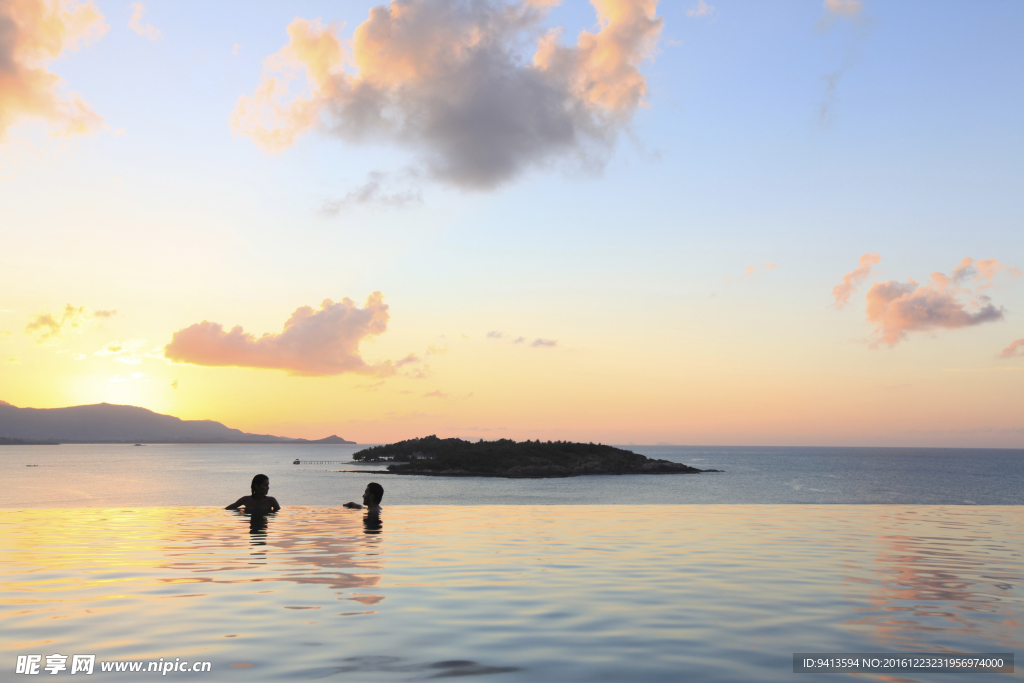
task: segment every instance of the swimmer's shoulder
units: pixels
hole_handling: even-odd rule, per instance
[[[236,501],[225,508],[231,510],[237,509],[240,507],[247,507],[251,505],[252,495],[247,495],[240,498]]]

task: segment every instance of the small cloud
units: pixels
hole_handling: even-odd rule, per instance
[[[70,331],[79,329],[85,320],[85,307],[74,307],[70,303],[57,313],[42,313],[31,318],[25,329],[25,333],[34,336],[38,343],[55,340],[64,336]]]
[[[470,336],[464,333],[460,333],[460,336],[464,339],[470,339]]]
[[[10,364],[20,364],[21,362],[19,358],[15,357],[9,357],[6,362]]]
[[[0,314],[13,313],[17,312],[16,311],[12,309],[0,309]]]
[[[87,358],[87,354],[77,353],[76,353],[72,356],[74,360],[78,361],[83,360]]]
[[[1006,264],[1001,263],[994,259],[983,259],[972,263],[966,258],[959,268],[954,272],[958,273],[963,269],[962,277],[970,277],[973,281],[978,282],[978,290],[984,290],[993,286],[998,275],[1004,273],[1011,278],[1019,278],[1024,276],[1024,271]]]
[[[759,267],[756,265],[746,265],[743,274],[740,278],[751,278],[757,276],[759,273]],[[762,264],[761,269],[765,272],[771,271],[777,268],[777,265],[773,262],[766,260]],[[726,273],[724,277],[727,285],[731,285],[733,283],[733,279],[730,274]]]
[[[236,56],[239,54],[241,47],[242,46],[238,43],[234,43],[231,52],[232,56]]]
[[[448,350],[447,346],[443,347],[438,347],[432,343],[428,348],[426,352],[427,355],[438,355],[446,353]]]
[[[878,339],[872,346],[882,343],[892,346],[904,339],[911,332],[962,328],[1004,319],[1004,309],[995,307],[988,296],[979,292],[992,286],[992,279],[1001,271],[1009,271],[1012,277],[1017,270],[991,259],[977,262],[967,257],[949,276],[939,272],[932,273],[931,282],[923,287],[911,279],[904,283],[893,281],[873,284],[867,295],[867,313],[869,321],[875,323]]]
[[[398,368],[408,364],[415,364],[420,362],[421,360],[415,353],[411,353],[395,363],[395,367]]]
[[[363,390],[368,391],[375,391],[385,384],[385,380],[380,380],[380,381],[368,384],[357,384],[354,388]]]
[[[858,45],[867,37],[872,21],[863,13],[863,3],[858,0],[824,0],[824,13],[818,21],[818,30],[823,33],[829,30],[837,20],[843,20],[859,27],[852,44],[845,59],[839,68],[822,76],[825,88],[822,100],[819,104],[818,124],[823,127],[831,126],[833,118],[834,106],[837,100],[837,87],[847,71],[853,66],[858,56]]]
[[[349,192],[342,198],[325,202],[320,212],[323,216],[334,216],[343,210],[355,206],[370,206],[399,209],[423,203],[421,192],[417,189],[407,189],[388,192],[383,189],[389,178],[388,174],[378,171],[369,173],[366,183]]]
[[[4,331],[0,330],[0,342],[5,342],[10,341],[13,337],[13,333],[8,331]]]
[[[136,2],[131,5],[132,13],[128,23],[129,28],[138,34],[150,40],[157,40],[162,36],[159,30],[148,24],[143,23],[144,6],[142,2]]]
[[[827,17],[849,19],[855,19],[860,16],[863,10],[863,2],[860,0],[824,0],[823,6]]]
[[[818,115],[818,124],[825,128],[830,127],[833,121],[833,114],[834,108],[837,98],[836,94],[837,88],[848,67],[845,65],[837,71],[821,76],[825,86],[824,96],[819,104]]]
[[[178,389],[179,385],[179,381],[178,379],[174,379],[170,384],[170,386],[174,389]]]
[[[864,22],[863,3],[859,0],[824,0],[823,5],[824,13],[819,19],[817,24],[818,30],[823,32],[828,30],[837,20],[843,20],[858,23]]]
[[[495,339],[502,339],[505,335],[499,331],[491,331],[486,334],[486,338]]]
[[[98,310],[94,312],[94,317],[99,318],[108,318],[112,317],[117,314],[118,310]]]
[[[293,375],[328,376],[350,372],[360,374],[386,376],[394,374],[396,370],[390,361],[369,365],[359,355],[359,346],[362,341],[385,332],[390,316],[381,291],[376,291],[367,298],[364,308],[359,308],[349,297],[337,302],[325,298],[319,311],[305,305],[294,311],[279,334],[266,333],[258,338],[237,326],[226,332],[220,323],[204,321],[175,332],[170,343],[164,349],[164,357],[173,361],[205,366],[229,366],[287,370]]]
[[[515,344],[520,344],[525,342],[526,338],[521,336],[512,341]]]
[[[123,342],[114,341],[94,353],[93,356],[109,357],[118,362],[131,365],[136,365],[140,363],[143,357],[139,352],[145,344],[145,339],[130,339]]]
[[[715,7],[707,4],[706,0],[698,0],[698,5],[688,10],[687,11],[687,15],[694,18],[701,17],[706,17],[711,18],[715,16],[717,12]]]
[[[424,397],[441,398],[447,398],[447,394],[445,394],[437,390],[423,394]]]
[[[831,305],[840,310],[847,305],[850,297],[856,289],[868,276],[872,268],[880,262],[881,258],[879,254],[875,253],[866,253],[860,256],[858,268],[843,276],[841,283],[833,288],[834,303]]]
[[[1006,359],[1024,356],[1024,338],[1022,338],[1014,341],[997,355],[997,358]]]
[[[537,338],[529,345],[532,347],[542,347],[540,348],[549,347],[547,348],[553,347],[557,345],[557,340],[551,340],[547,339]]]

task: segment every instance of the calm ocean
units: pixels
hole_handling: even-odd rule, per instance
[[[381,466],[352,465],[351,454],[366,446],[223,445],[65,445],[0,448],[0,469],[6,488],[0,506],[11,508],[56,507],[223,506],[248,492],[251,477],[260,471],[271,478],[271,493],[284,505],[330,506],[358,499],[366,482],[375,478],[386,487],[384,505],[647,504],[871,504],[1024,505],[1024,450],[964,449],[629,446],[630,450],[654,457],[725,472],[694,475],[659,475],[599,476],[538,480],[414,477],[384,474]],[[332,464],[292,464],[295,458]]]
[[[327,680],[395,682],[443,678],[518,683],[579,681],[831,682],[854,674],[793,674],[793,653],[1020,653],[1024,612],[1024,451],[981,450],[676,447],[630,447],[645,454],[726,472],[696,475],[596,476],[549,480],[407,477],[349,464],[356,447],[207,445],[187,446],[66,445],[0,448],[5,514],[0,517],[0,663],[0,680],[15,677],[17,659],[95,655],[97,680],[130,680],[101,666],[207,662],[208,673],[171,672],[166,680],[246,681]],[[218,509],[245,493],[256,472],[266,473],[284,510],[266,519]],[[356,499],[371,478],[385,485],[384,512],[378,519],[338,505]],[[894,672],[861,676],[861,680],[956,683],[980,680],[975,672],[938,674]],[[332,464],[292,464],[295,458]]]

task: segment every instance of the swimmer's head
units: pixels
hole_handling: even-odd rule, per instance
[[[372,482],[367,485],[363,495],[363,502],[365,506],[370,507],[379,506],[383,496],[384,491],[382,485]]]
[[[251,491],[253,496],[261,497],[266,496],[269,490],[269,477],[264,474],[256,474],[252,480],[251,485]]]

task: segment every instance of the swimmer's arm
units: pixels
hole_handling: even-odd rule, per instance
[[[251,496],[243,496],[235,502],[225,507],[226,510],[235,510],[248,504]]]
[[[281,507],[275,497],[268,497],[268,501],[270,502],[270,512],[275,512],[280,511]]]
[[[348,502],[343,505],[343,507],[354,509],[361,509],[364,507],[363,506],[357,503],[353,502]]]

